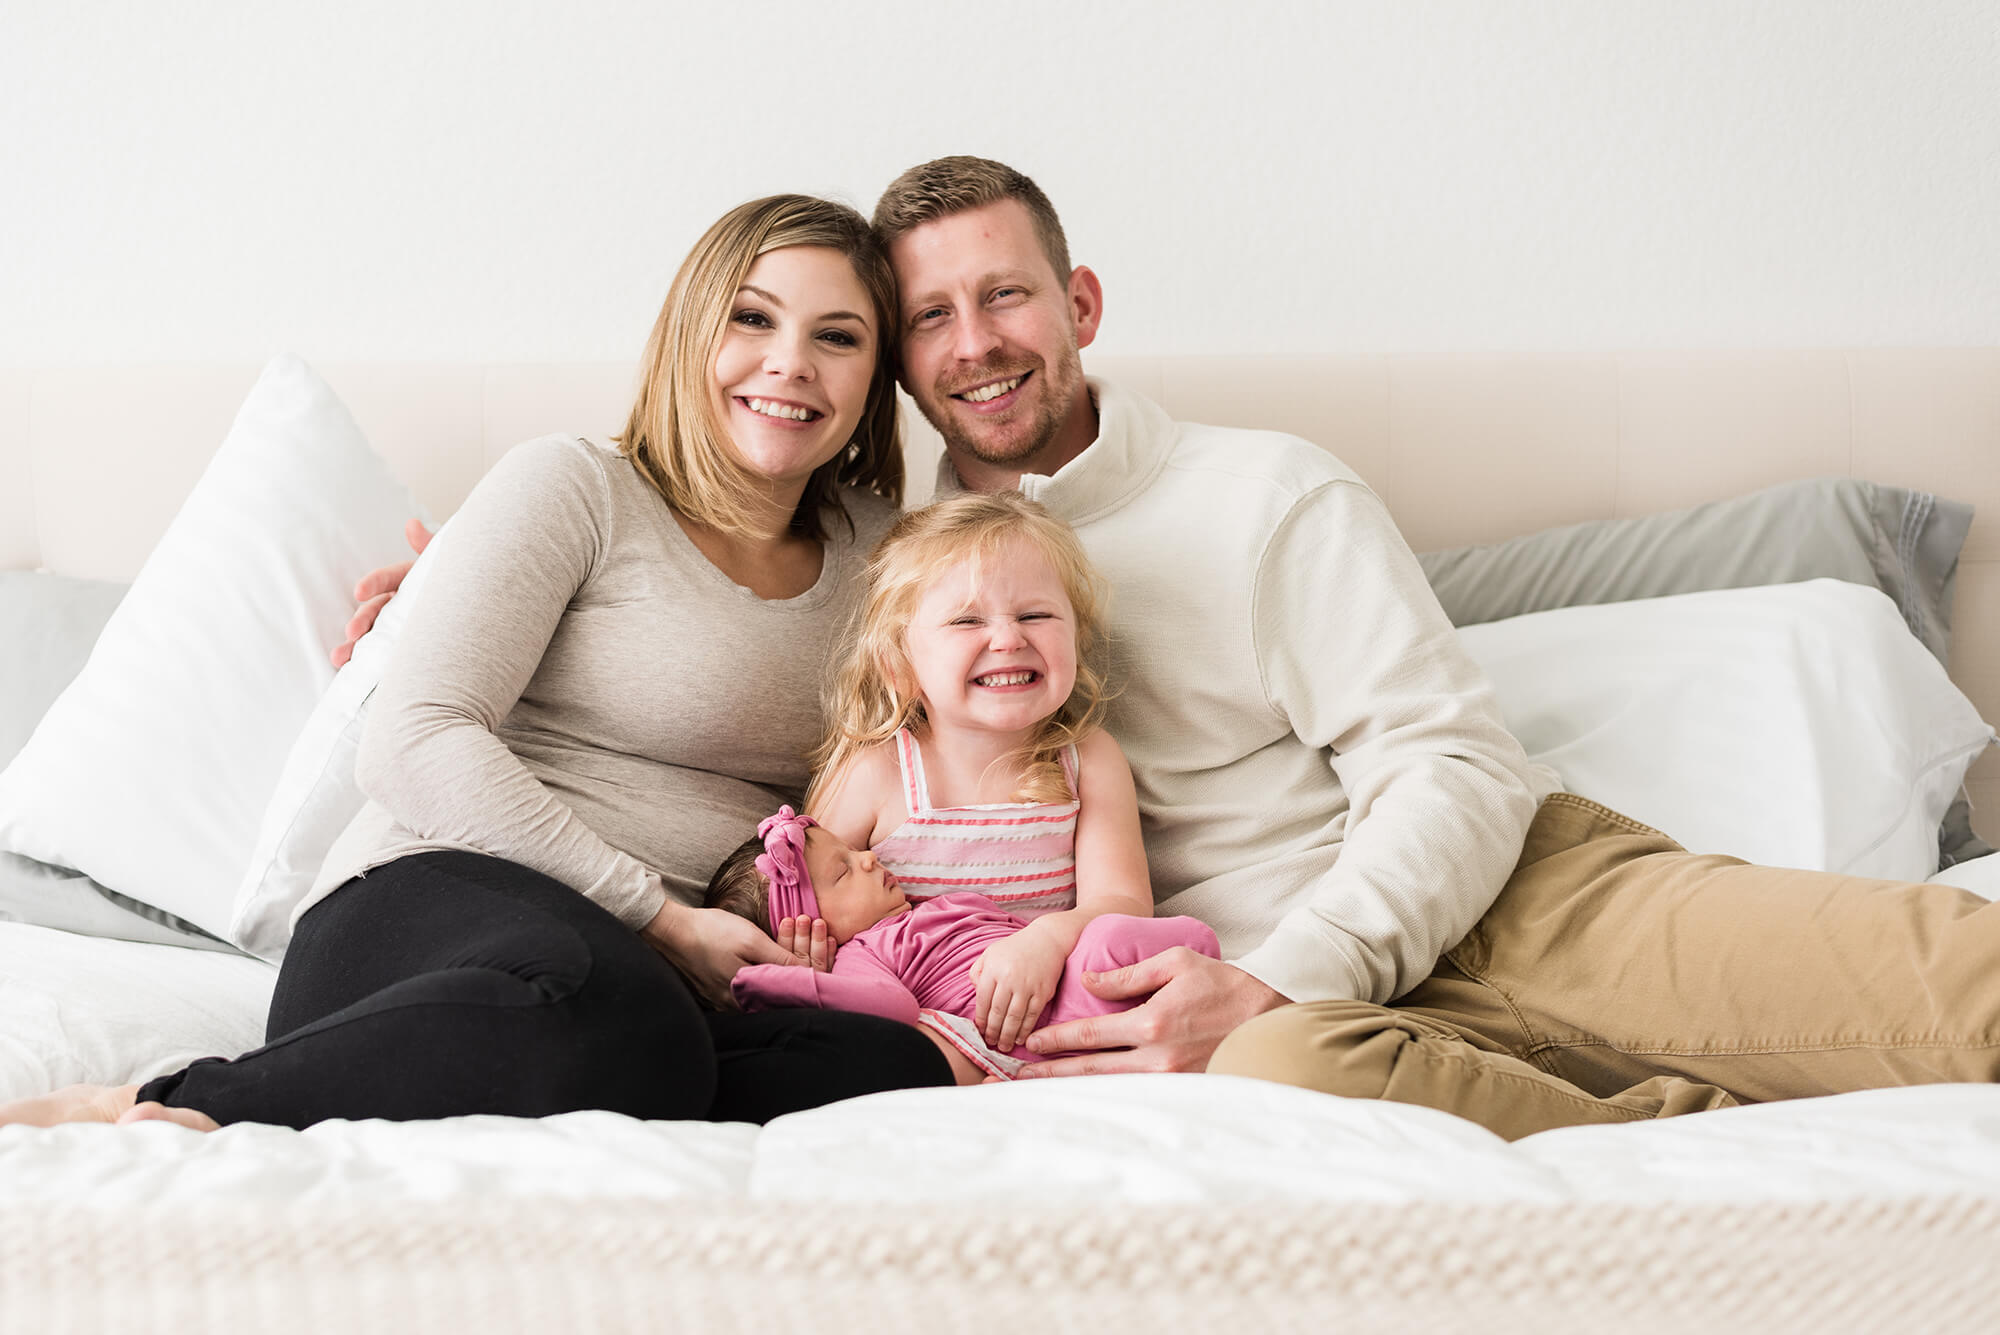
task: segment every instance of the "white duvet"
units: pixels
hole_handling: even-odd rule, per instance
[[[1626,1126],[1556,1130],[1509,1145],[1468,1122],[1425,1109],[1333,1098],[1237,1078],[1184,1075],[1107,1077],[879,1095],[781,1119],[762,1129],[742,1124],[648,1123],[600,1112],[533,1121],[478,1116],[429,1123],[333,1122],[303,1132],[239,1125],[206,1137],[165,1124],[131,1127],[0,1128],[0,1204],[436,1200],[476,1197],[726,1197],[760,1201],[1092,1203],[1294,1201],[1760,1201],[2000,1192],[2000,1087],[1960,1085],[1873,1091]],[[256,1044],[273,973],[265,964],[224,955],[86,938],[0,922],[0,1100],[40,1092],[63,1082],[132,1080]],[[1985,892],[2000,882],[2000,856],[1956,869],[1942,878]]]

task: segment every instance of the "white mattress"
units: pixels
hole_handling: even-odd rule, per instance
[[[207,1137],[164,1124],[135,1127],[0,1128],[0,1204],[447,1200],[482,1197],[732,1198],[747,1201],[1072,1204],[1194,1202],[1756,1202],[2000,1192],[2000,1086],[1929,1086],[1751,1107],[1641,1125],[1557,1130],[1509,1145],[1472,1124],[1427,1109],[1345,1100],[1234,1078],[1183,1075],[1107,1077],[887,1094],[781,1119],[762,1129],[742,1124],[650,1123],[598,1112],[533,1121],[481,1116],[428,1123],[334,1122],[304,1132],[240,1125]],[[248,959],[0,925],[0,1099],[35,1093],[65,1082],[131,1080],[257,1043],[273,971]],[[1997,857],[1950,873],[1960,884],[2000,881]]]

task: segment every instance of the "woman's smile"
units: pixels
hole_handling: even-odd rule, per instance
[[[814,422],[826,415],[822,411],[793,402],[764,397],[750,398],[738,396],[735,401],[751,412],[773,420],[803,424]]]

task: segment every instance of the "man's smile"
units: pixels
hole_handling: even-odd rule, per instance
[[[1022,371],[1007,377],[987,381],[967,389],[950,392],[949,397],[975,408],[988,411],[1010,403],[1034,373],[1030,371]]]
[[[1003,381],[995,382],[969,391],[959,396],[969,402],[982,403],[1001,396],[1017,387],[1025,377],[1015,376]]]

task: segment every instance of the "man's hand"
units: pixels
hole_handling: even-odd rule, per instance
[[[745,919],[723,910],[691,908],[670,899],[640,932],[643,939],[679,969],[703,998],[720,1010],[738,1010],[730,991],[730,983],[739,969],[750,964],[798,965],[799,961]]]
[[[357,584],[354,595],[359,605],[344,630],[347,639],[329,655],[335,668],[343,667],[351,658],[356,642],[372,628],[382,609],[395,594],[415,562],[411,561],[382,568],[368,574]],[[405,537],[414,552],[420,556],[435,535],[418,520],[413,518],[406,522]]]
[[[1154,994],[1135,1009],[1109,1015],[1075,1020],[1041,1029],[1030,1036],[1027,1046],[1034,1052],[1075,1052],[1080,1054],[1022,1066],[1017,1079],[1115,1072],[1202,1071],[1222,1038],[1251,1017],[1290,1003],[1289,999],[1240,969],[1179,946],[1127,967],[1084,977],[1094,995],[1111,1001]]]

